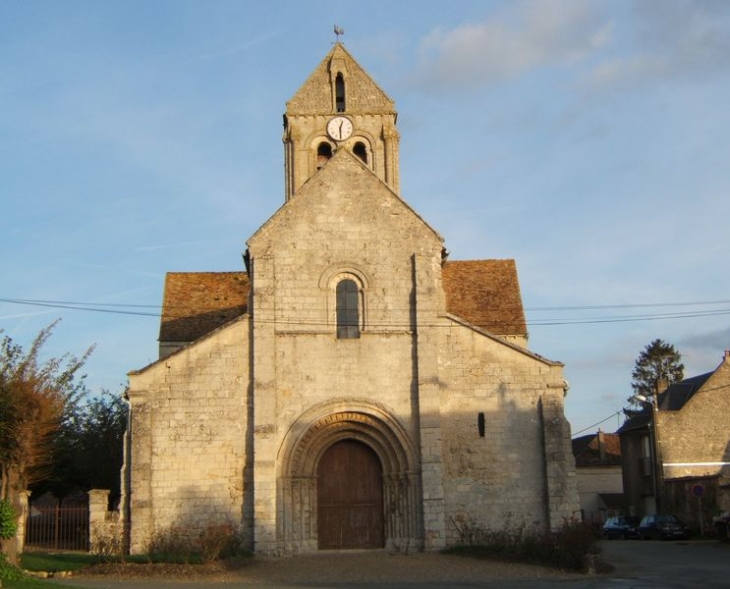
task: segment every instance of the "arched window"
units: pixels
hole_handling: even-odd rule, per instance
[[[358,141],[353,148],[353,153],[357,156],[367,165],[368,163],[368,157],[366,145],[362,142]]]
[[[353,280],[347,279],[338,282],[336,289],[337,339],[351,339],[360,337],[359,322],[359,293],[357,284]]]
[[[336,75],[335,81],[335,92],[336,108],[337,112],[345,112],[346,105],[345,98],[345,85],[344,78],[341,72]]]
[[[317,151],[317,163],[316,168],[317,170],[321,169],[324,165],[332,156],[332,147],[328,142],[323,142],[318,145]]]

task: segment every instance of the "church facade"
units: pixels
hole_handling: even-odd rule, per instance
[[[129,374],[130,420],[124,473],[125,517],[131,553],[144,552],[152,536],[173,528],[196,534],[209,525],[225,523],[237,526],[249,547],[260,553],[283,554],[331,549],[386,548],[393,550],[434,550],[457,543],[460,525],[500,529],[507,525],[558,527],[579,510],[568,424],[562,411],[566,388],[561,364],[531,353],[514,260],[449,261],[441,235],[401,198],[399,174],[399,141],[394,103],[338,42],[285,107],[285,203],[248,240],[244,269],[232,272],[169,273],[166,278],[158,362]]]

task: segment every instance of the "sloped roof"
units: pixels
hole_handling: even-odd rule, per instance
[[[502,260],[449,261],[444,264],[442,279],[446,297],[446,306],[449,313],[462,318],[468,322],[497,335],[527,335],[527,331],[515,261],[508,259]]]
[[[191,342],[247,312],[249,289],[249,279],[246,272],[171,272],[166,275],[163,306],[159,340],[163,342]],[[447,312],[496,335],[526,335],[526,327],[514,260],[447,261],[443,269],[443,283],[446,295]]]
[[[676,411],[681,409],[690,399],[705,383],[710,378],[714,372],[708,372],[708,373],[685,379],[668,387],[665,391],[659,394],[659,409],[663,411]]]
[[[660,411],[680,411],[698,390],[699,391],[714,373],[714,371],[683,380],[670,386],[658,396],[658,405]],[[618,431],[618,433],[625,433],[631,431],[646,429],[652,421],[652,410],[649,405],[645,405],[642,409],[627,419]]]
[[[615,466],[621,464],[621,457],[620,438],[618,434],[602,433],[604,450],[604,456],[602,460],[601,455],[599,434],[592,434],[573,439],[572,442],[572,450],[578,467],[595,466]]]
[[[197,339],[241,315],[247,311],[249,288],[249,279],[246,272],[170,272],[166,276],[159,341],[168,342],[189,342]]]

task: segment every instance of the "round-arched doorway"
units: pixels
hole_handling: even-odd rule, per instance
[[[319,549],[383,548],[384,543],[383,492],[383,470],[379,457],[368,445],[353,439],[345,439],[332,444],[321,456],[317,470],[317,496],[318,512],[317,521]]]
[[[312,552],[322,549],[349,549],[356,548],[419,549],[423,546],[422,525],[422,509],[418,455],[405,429],[389,412],[371,401],[361,399],[325,403],[311,408],[296,420],[282,443],[279,456],[277,527],[277,549],[282,553]]]

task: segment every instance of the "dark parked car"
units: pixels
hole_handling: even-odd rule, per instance
[[[626,539],[638,537],[637,527],[639,522],[638,518],[630,516],[615,516],[607,519],[602,528],[603,537],[607,539],[620,538]]]
[[[669,539],[685,539],[689,537],[689,528],[672,515],[648,515],[641,520],[638,530],[639,536],[643,539],[657,538],[662,540]]]

